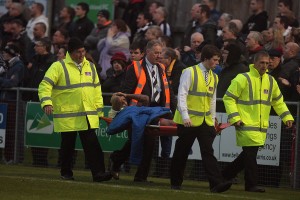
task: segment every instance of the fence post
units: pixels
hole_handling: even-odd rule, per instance
[[[294,166],[293,188],[296,189],[300,188],[300,166],[299,162],[300,158],[300,143],[299,136],[300,118],[300,102],[298,102],[297,105],[297,109],[296,130],[295,145]]]
[[[16,111],[15,128],[15,133],[14,150],[14,163],[17,163],[18,143],[18,133],[19,119],[18,119],[20,115],[19,110],[20,95],[20,89],[18,86],[16,89],[17,94],[16,103]]]

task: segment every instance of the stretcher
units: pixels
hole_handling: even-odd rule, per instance
[[[169,126],[151,125],[147,125],[146,128],[157,130],[158,131],[151,131],[152,136],[153,135],[160,136],[177,136],[177,126]],[[230,123],[216,123],[215,126],[216,131],[217,135],[220,135],[223,129],[224,129],[230,126]],[[104,117],[100,117],[100,119],[104,121],[109,125],[113,119],[111,118]]]

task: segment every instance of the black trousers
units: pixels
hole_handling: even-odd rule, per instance
[[[90,129],[82,131],[62,132],[61,135],[61,175],[66,175],[73,176],[72,168],[73,156],[74,152],[77,133],[79,133],[80,138],[84,151],[86,157],[88,161],[92,175],[93,177],[100,173],[104,173],[105,171],[104,158],[103,152],[95,132],[95,129]]]
[[[187,159],[191,148],[196,138],[200,146],[200,151],[202,158],[205,171],[211,188],[212,188],[224,181],[220,170],[218,166],[217,160],[214,155],[214,151],[212,145],[216,135],[215,130],[213,126],[208,126],[205,122],[203,124],[197,127],[185,127],[182,125],[178,125],[178,138],[176,142],[175,148],[171,163],[171,185],[177,186],[181,186],[183,181],[184,172],[186,165]]]
[[[245,189],[247,189],[256,186],[258,177],[257,172],[257,163],[256,158],[259,146],[246,146],[242,147],[243,150],[236,159],[227,166],[222,172],[223,176],[227,179],[235,178],[237,174],[244,169],[245,170],[244,174],[245,184]]]
[[[145,128],[144,135],[144,142],[143,155],[142,160],[138,167],[137,171],[135,175],[135,179],[143,180],[147,180],[147,178],[149,173],[151,162],[153,156],[153,152],[156,138],[157,137],[147,133],[148,132],[152,130],[146,129]],[[127,141],[124,145],[122,149],[113,152],[110,156],[113,162],[112,170],[115,171],[119,171],[121,165],[129,158],[131,150],[131,132],[129,129],[128,136],[129,134],[129,138]]]

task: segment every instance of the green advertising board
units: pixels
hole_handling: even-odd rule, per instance
[[[114,5],[113,0],[84,0],[86,1],[78,0],[66,0],[65,3],[70,6],[74,8],[76,7],[77,3],[82,2],[88,3],[90,10],[88,14],[89,19],[91,19],[95,24],[97,21],[97,14],[99,10],[104,9],[108,10],[110,13],[110,19],[113,19],[114,13]]]
[[[26,110],[25,129],[25,145],[29,147],[59,148],[60,148],[60,141],[61,143],[60,133],[53,132],[53,120],[52,115],[49,116],[44,113],[41,108],[40,103],[32,102],[28,102]],[[100,128],[96,130],[97,137],[100,142],[102,149],[106,152],[110,152],[122,148],[128,137],[127,131],[125,131],[115,135],[107,135],[106,132],[107,128],[107,124],[102,120],[100,120]],[[79,136],[78,135],[76,142],[76,149],[80,150],[82,148]],[[108,112],[111,106],[104,106],[104,116],[108,116]]]

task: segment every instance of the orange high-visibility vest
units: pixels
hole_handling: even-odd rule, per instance
[[[146,74],[144,69],[142,66],[142,61],[133,61],[133,65],[134,69],[138,82],[137,86],[135,90],[134,94],[141,94],[146,82]],[[163,64],[159,63],[159,64],[163,69],[163,81],[165,97],[166,101],[165,102],[165,107],[170,108],[170,93],[169,86],[166,75],[165,71],[165,67]],[[132,99],[130,105],[132,106],[137,105],[138,101],[134,99]]]

